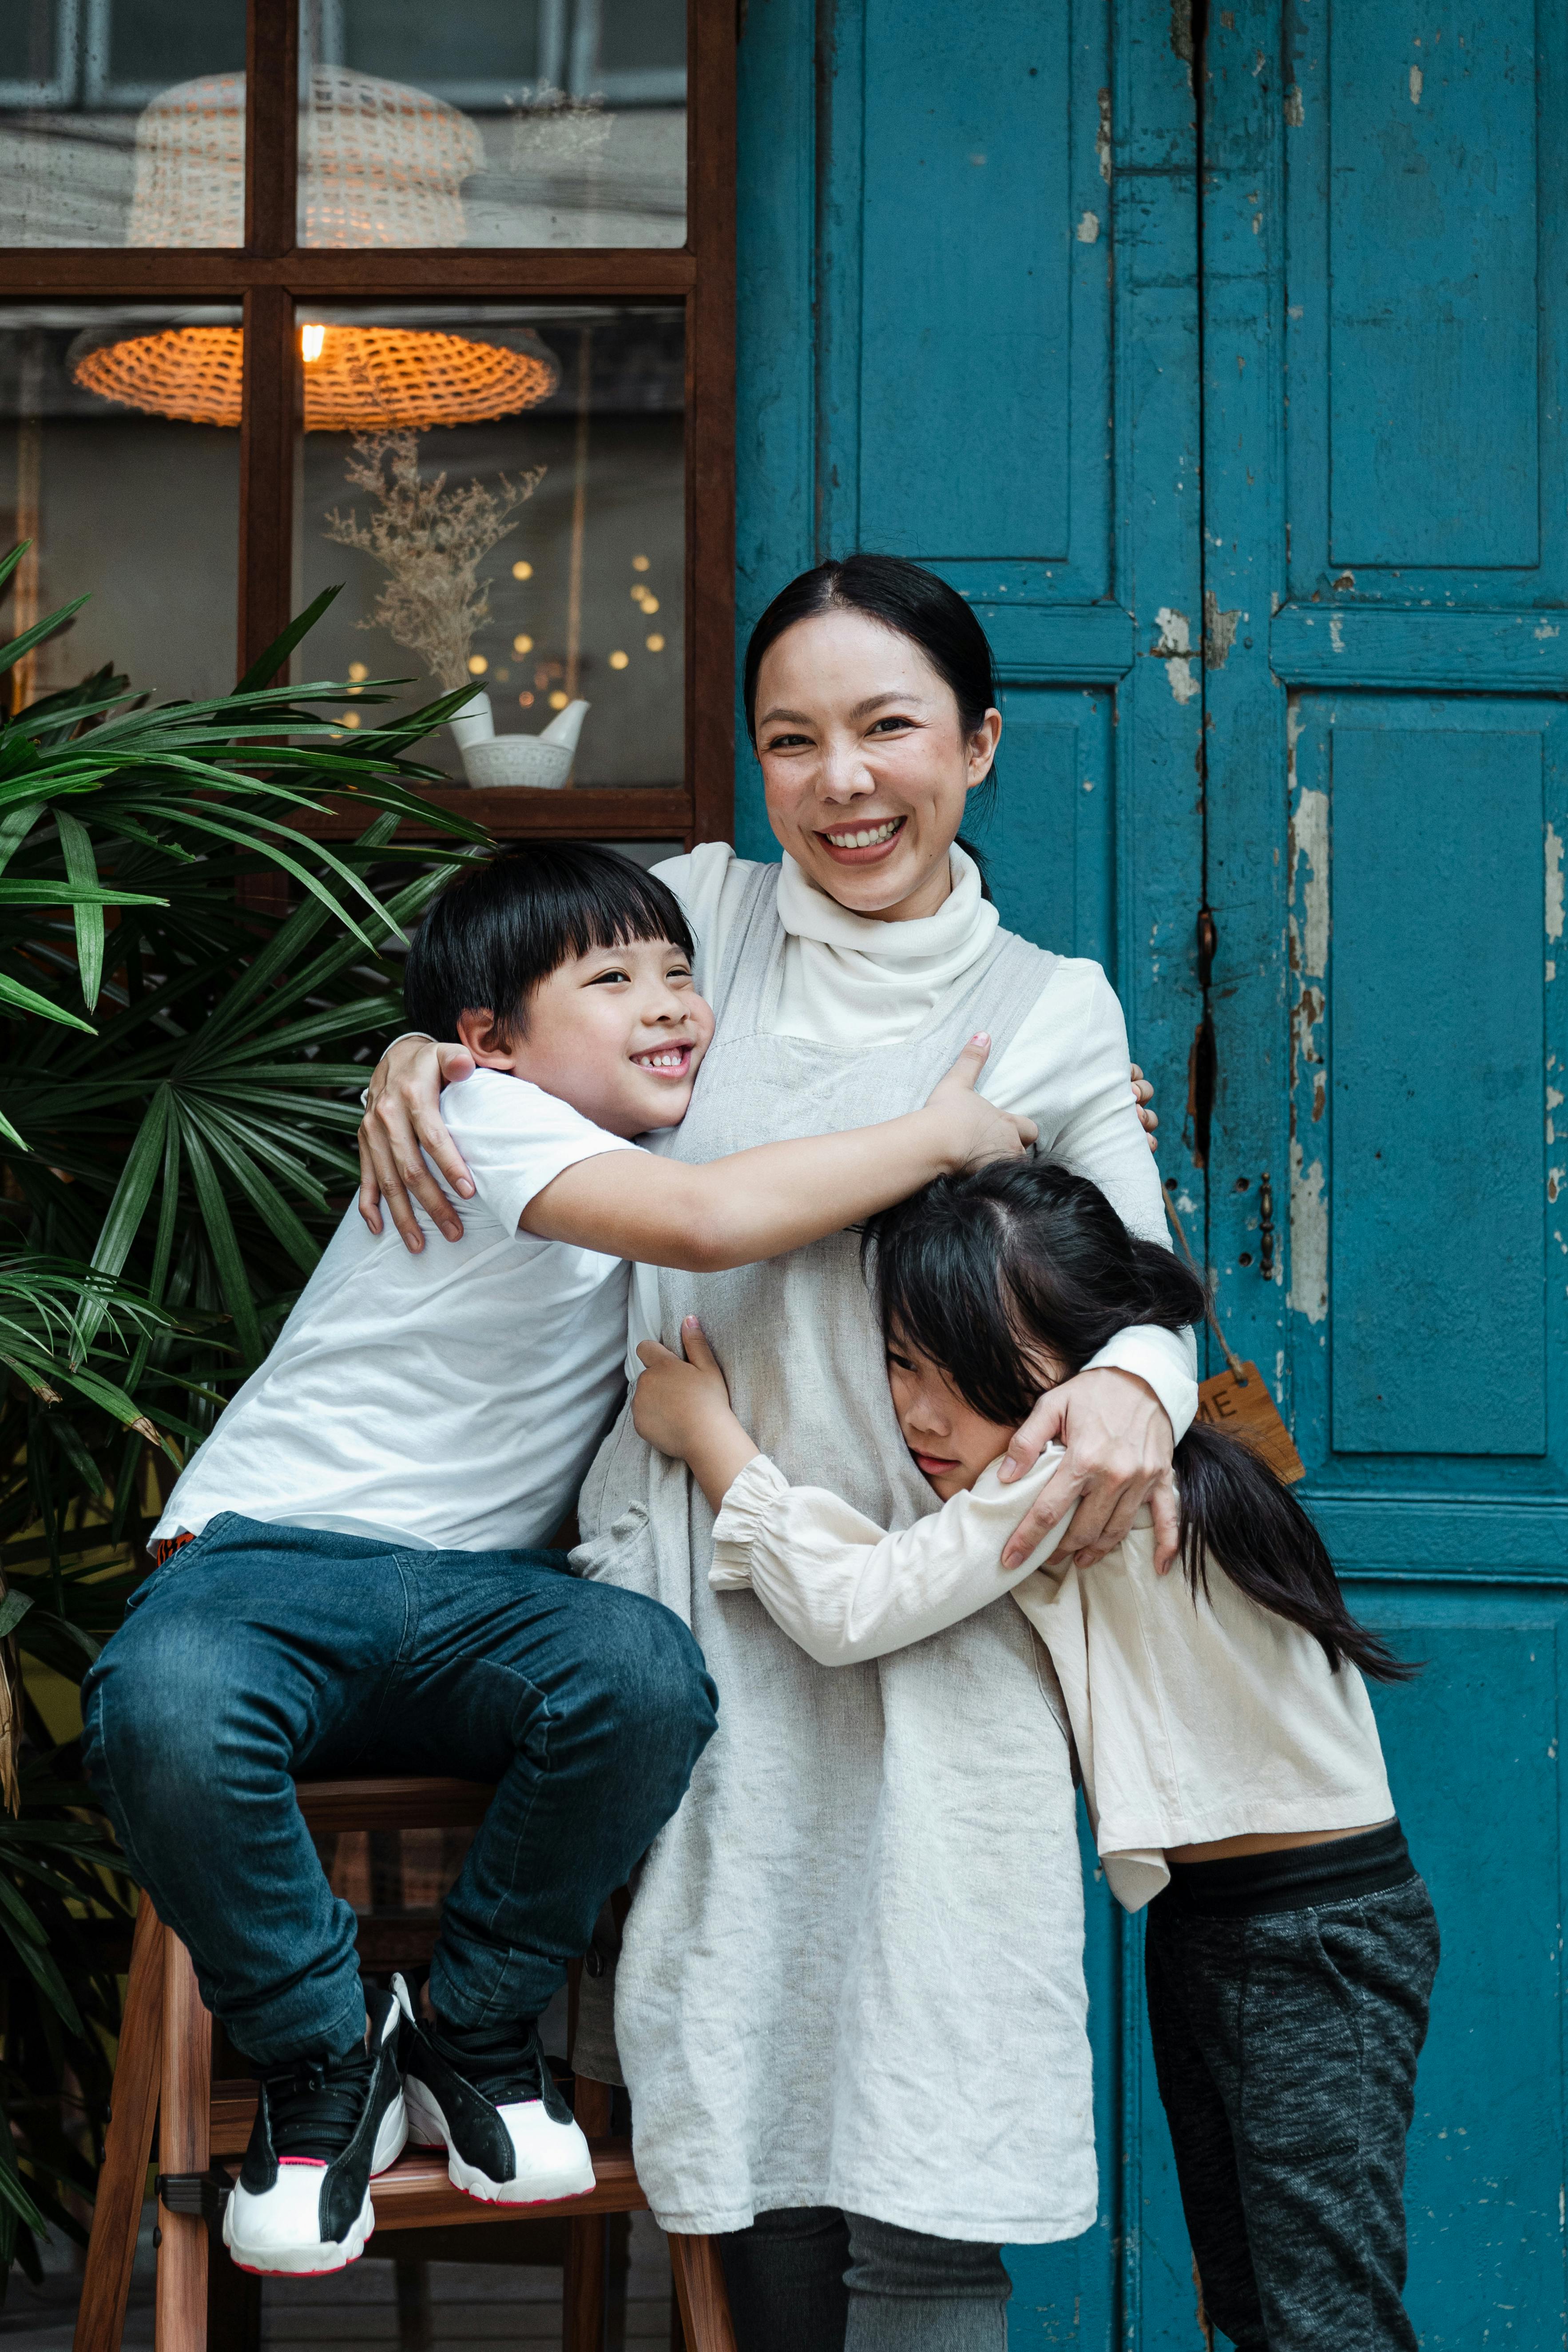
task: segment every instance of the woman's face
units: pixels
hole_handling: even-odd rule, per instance
[[[917,1467],[942,1500],[972,1488],[984,1470],[1007,1450],[1016,1425],[993,1423],[968,1403],[937,1365],[900,1338],[889,1347],[887,1360],[891,1399],[900,1429]],[[1034,1362],[1042,1391],[1065,1377],[1065,1368],[1042,1354]]]
[[[990,772],[1001,730],[1000,712],[989,709],[975,734],[964,736],[953,693],[912,641],[858,613],[835,610],[795,624],[773,642],[760,666],[755,735],[770,821],[780,844],[820,887],[850,911],[884,920],[911,919],[934,913],[951,891],[949,851],[962,825],[967,794]]]

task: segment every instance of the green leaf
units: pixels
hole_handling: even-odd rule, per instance
[[[4,870],[42,814],[42,804],[33,803],[13,808],[0,822],[0,873]]]
[[[18,1009],[94,1036],[98,1034],[92,1024],[56,1005],[48,999],[0,973],[0,1003],[8,1003]]]
[[[255,1303],[244,1258],[204,1140],[182,1106],[177,1106],[184,1145],[190,1161],[193,1180],[223,1295],[234,1318],[247,1368],[255,1368],[265,1353]]]
[[[86,593],[20,633],[0,649],[0,673],[9,670],[20,658],[60,626],[90,599]]]
[[[34,1604],[31,1596],[11,1588],[0,1601],[0,1641],[13,1633],[22,1618]]]
[[[325,589],[303,612],[297,615],[237,682],[235,691],[237,698],[266,688],[292,655],[293,650],[342,592],[342,583]]]
[[[89,1013],[95,1009],[101,983],[105,940],[104,905],[79,901],[75,908],[75,929],[78,961],[83,996]],[[99,873],[90,834],[79,819],[58,808],[54,813],[68,875],[74,885],[99,889]]]

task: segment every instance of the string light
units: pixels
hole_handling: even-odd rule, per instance
[[[558,710],[565,709],[569,698],[563,689],[554,689],[548,697],[551,709]]]
[[[325,340],[325,326],[318,323],[302,324],[300,334],[301,357],[307,364],[320,361]]]
[[[533,649],[534,642],[533,638],[525,633],[515,635],[512,642],[513,651],[520,656],[526,655]]]
[[[512,576],[519,581],[526,581],[533,577],[533,567],[530,562],[521,560],[514,562],[511,568]]]
[[[656,632],[647,636],[646,640],[647,650],[658,654],[665,649],[666,640],[662,634]]]
[[[650,559],[645,554],[636,554],[632,559],[632,568],[640,572],[646,572],[650,567]]]
[[[483,676],[489,669],[488,658],[479,655],[470,655],[468,659],[467,667],[470,674],[476,677]]]
[[[616,671],[623,670],[628,666],[629,656],[625,651],[616,649],[608,655],[608,665]]]

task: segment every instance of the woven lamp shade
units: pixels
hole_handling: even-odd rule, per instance
[[[559,366],[537,338],[513,335],[521,349],[445,330],[353,324],[320,327],[321,356],[303,362],[305,430],[391,431],[479,421],[521,410],[548,396],[559,381]],[[72,358],[72,375],[80,385],[107,399],[186,422],[230,426],[240,423],[243,358],[242,331],[230,325],[165,328],[95,342]]]
[[[477,127],[455,107],[413,88],[336,67],[317,66],[303,88],[299,163],[306,198],[300,241],[312,247],[455,246],[464,241],[461,182],[484,164],[484,149]],[[195,79],[163,91],[145,108],[137,124],[135,183],[127,242],[160,247],[238,246],[244,239],[245,76],[229,74]]]
[[[302,241],[315,247],[458,245],[465,232],[460,184],[485,161],[477,128],[457,109],[416,89],[334,67],[316,67],[310,76],[300,149],[306,205]],[[559,383],[559,365],[538,338],[514,330],[499,341],[446,329],[347,322],[310,328],[305,345],[303,416],[305,430],[391,431],[479,421],[512,413],[545,399]],[[160,94],[138,119],[135,187],[128,242],[155,247],[237,246],[243,241],[245,77],[223,74],[185,83]],[[240,424],[244,341],[238,327],[195,324],[83,339],[70,354],[74,381],[105,399],[182,421],[233,427]]]

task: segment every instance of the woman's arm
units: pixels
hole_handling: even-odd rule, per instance
[[[1167,1567],[1175,1555],[1179,1531],[1170,1458],[1196,1410],[1195,1350],[1191,1336],[1134,1326],[1118,1335],[1085,1371],[1047,1393],[1014,1438],[1002,1475],[1005,1481],[1032,1469],[1047,1443],[1064,1447],[1060,1467],[1020,1525],[1006,1559],[1015,1565],[1073,1508],[1077,1561],[1086,1568],[1119,1544],[1145,1501],[1154,1516],[1157,1560]],[[1158,1173],[1127,1091],[1128,1044],[1120,1002],[1100,967],[1080,962],[1067,966],[997,1064],[990,1083],[996,1098],[1041,1116],[1046,1152],[1100,1185],[1134,1234],[1169,1245]],[[1069,990],[1079,993],[1077,1019],[1068,1019]]]
[[[945,1630],[1007,1594],[1039,1565],[1038,1548],[1011,1572],[999,1564],[1003,1545],[1055,1464],[1047,1458],[1016,1487],[1003,1487],[993,1465],[974,1486],[908,1529],[891,1535],[823,1488],[791,1486],[732,1413],[723,1376],[694,1317],[681,1329],[687,1360],[653,1342],[638,1349],[646,1368],[632,1395],[635,1426],[658,1450],[687,1461],[716,1515],[714,1559],[710,1580],[715,1590],[752,1589],[784,1632],[822,1665],[861,1664]]]
[[[973,1089],[989,1051],[988,1038],[973,1038],[921,1110],[859,1129],[752,1148],[710,1162],[689,1164],[641,1153],[611,1152],[579,1161],[558,1175],[531,1200],[521,1222],[532,1235],[639,1261],[708,1273],[778,1255],[858,1223],[942,1174],[994,1158],[1019,1158],[1035,1137],[1034,1122],[998,1110]]]

